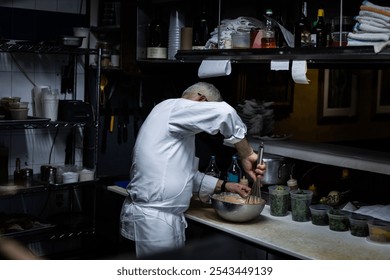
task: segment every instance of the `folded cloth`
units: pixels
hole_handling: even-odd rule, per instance
[[[360,10],[359,12],[359,16],[368,16],[368,17],[380,19],[386,22],[386,23],[390,23],[390,16],[388,16],[374,12],[365,10]]]
[[[379,14],[389,17],[390,17],[390,11],[383,10],[381,9],[368,6],[364,5],[361,5],[360,8],[361,11],[369,11]]]
[[[348,38],[347,46],[373,46],[375,54],[380,52],[385,48],[389,46],[390,46],[390,41],[378,42],[366,41],[362,41],[350,39]]]
[[[387,28],[382,28],[370,25],[371,24],[361,23],[356,23],[353,29],[355,31],[358,33],[364,32],[381,33],[390,34],[390,26]]]
[[[384,41],[389,41],[390,39],[390,34],[380,33],[348,33],[348,39],[353,39],[363,41],[377,42]]]
[[[369,24],[369,25],[380,28],[390,28],[390,23],[387,22],[378,18],[374,18],[366,16],[357,16],[353,19],[359,23]]]
[[[366,1],[363,1],[362,5],[364,5],[378,9],[388,11],[390,11],[390,7],[382,6],[374,4],[369,1],[365,0]]]

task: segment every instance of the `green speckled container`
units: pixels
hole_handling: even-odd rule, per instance
[[[299,222],[303,222],[310,221],[310,211],[309,206],[311,205],[312,195],[313,197],[313,192],[309,190],[304,190],[296,189],[298,190],[294,190],[290,191],[291,201],[292,220],[295,221]]]

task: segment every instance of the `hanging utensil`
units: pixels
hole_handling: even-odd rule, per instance
[[[260,177],[257,177],[253,184],[250,192],[247,198],[246,199],[246,203],[253,204],[255,204],[261,201],[261,189],[262,185]],[[261,142],[258,149],[258,155],[256,167],[259,163],[263,163],[264,146],[263,142]]]
[[[105,92],[105,88],[108,84],[108,80],[106,76],[102,74],[101,76],[100,85],[100,105],[104,106],[106,102]]]

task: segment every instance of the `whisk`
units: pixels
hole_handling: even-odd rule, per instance
[[[255,181],[254,181],[250,192],[247,198],[246,199],[246,203],[249,204],[255,204],[261,202],[261,189],[262,185],[260,177],[257,177]],[[257,165],[263,162],[263,157],[264,145],[262,141],[259,146],[258,152]]]

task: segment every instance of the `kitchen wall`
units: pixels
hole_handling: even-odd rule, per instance
[[[307,78],[311,81],[309,85],[297,84],[294,85],[294,100],[292,113],[287,118],[277,122],[275,126],[276,133],[288,133],[293,134],[294,140],[301,140],[313,142],[330,142],[359,141],[366,140],[366,144],[379,139],[386,139],[390,138],[390,130],[388,129],[390,122],[390,118],[380,118],[375,115],[376,88],[377,84],[375,70],[361,70],[364,76],[359,82],[359,90],[357,102],[357,117],[351,120],[340,120],[336,122],[318,123],[319,100],[320,96],[319,89],[319,79],[320,71],[316,69],[308,69]],[[366,148],[375,149],[388,149],[388,145],[381,147],[374,145]]]
[[[49,85],[53,89],[61,89],[61,71],[69,62],[69,57],[65,55],[48,55],[44,54],[0,53],[0,97],[21,97],[21,100],[30,102],[28,115],[32,117],[31,94],[34,85]],[[65,161],[66,140],[71,130],[67,128],[54,129],[0,130],[0,144],[9,148],[9,174],[13,174],[16,158],[20,157],[22,167],[33,168],[35,174],[40,173],[40,165],[49,163],[59,165],[63,165]],[[30,28],[33,24],[27,20],[20,20],[20,14],[29,15],[38,22],[36,16],[43,15],[47,18],[77,18],[80,14],[85,15],[86,7],[86,1],[80,0],[1,0],[0,4],[0,12],[9,14],[8,23],[4,23],[4,16],[0,23],[0,35],[7,39],[32,40],[32,38],[22,38],[14,33],[20,25]],[[77,70],[77,80],[76,99],[84,99],[84,67],[79,59]],[[76,165],[82,166],[82,140],[81,131],[77,132],[77,137],[75,161]],[[54,22],[47,21],[47,28],[60,29],[61,24],[56,27]],[[71,99],[71,93],[61,93],[61,99]],[[30,33],[42,34],[43,33],[33,29]]]

